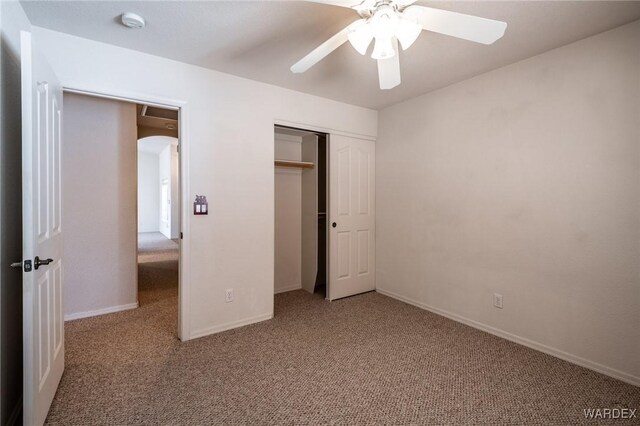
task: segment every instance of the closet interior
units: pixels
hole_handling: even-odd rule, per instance
[[[328,134],[320,133],[280,126],[275,126],[274,150],[275,190],[275,294],[300,289],[326,297],[328,260],[327,185],[327,147]]]

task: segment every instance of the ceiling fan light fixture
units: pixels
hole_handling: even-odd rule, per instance
[[[342,1],[310,0],[349,7],[357,12],[360,18],[353,22],[325,41],[289,68],[294,73],[303,73],[348,41],[361,55],[365,55],[373,38],[375,41],[371,57],[377,61],[380,89],[385,90],[391,89],[401,84],[400,67],[400,47],[405,50],[412,46],[423,30],[446,35],[487,45],[492,44],[503,36],[508,24],[504,22],[425,6],[415,5],[416,0],[360,0]]]
[[[405,17],[401,17],[395,33],[396,38],[397,38],[401,45],[403,50],[407,50],[416,40],[422,32],[422,25],[415,21],[411,19]]]
[[[349,41],[355,50],[362,55],[365,55],[368,48],[370,44],[374,37],[373,31],[369,25],[363,22],[363,24],[359,26],[352,31],[350,31],[347,35]]]
[[[371,57],[376,60],[385,59],[391,58],[397,54],[393,46],[392,37],[376,37],[375,42],[374,49]]]
[[[390,5],[381,5],[376,11],[372,17],[367,21],[371,28],[376,39],[381,38],[390,38],[395,34],[398,24],[399,18],[397,13]]]

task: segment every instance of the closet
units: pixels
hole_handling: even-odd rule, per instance
[[[343,134],[338,132],[329,134],[286,127],[276,126],[274,144],[275,242],[274,289],[276,294],[301,288],[312,294],[320,294],[329,300],[333,300],[375,290],[375,144],[373,139]]]
[[[327,235],[328,229],[326,208],[327,204],[327,134],[276,126],[274,143],[275,197],[275,293],[279,293],[299,289],[326,296],[327,264]]]

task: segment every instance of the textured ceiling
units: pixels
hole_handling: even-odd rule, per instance
[[[420,1],[419,4],[505,21],[508,25],[505,36],[492,45],[486,46],[425,31],[410,49],[401,53],[402,84],[392,90],[382,91],[378,87],[376,62],[368,56],[361,56],[347,43],[304,74],[291,74],[289,67],[322,42],[357,18],[357,14],[349,9],[319,3],[286,1],[189,2],[119,1],[24,1],[21,5],[34,25],[132,49],[352,104],[378,109],[445,86],[624,24],[640,18],[640,1],[625,2],[611,1],[455,1]],[[145,30],[129,30],[118,23],[119,15],[126,11],[139,13],[148,21]]]

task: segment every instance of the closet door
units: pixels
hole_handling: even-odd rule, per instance
[[[331,135],[329,143],[329,198],[330,204],[329,259],[329,281],[328,298],[332,300],[374,290],[375,284],[375,186],[374,178],[375,146],[373,141],[359,139],[338,135]]]

